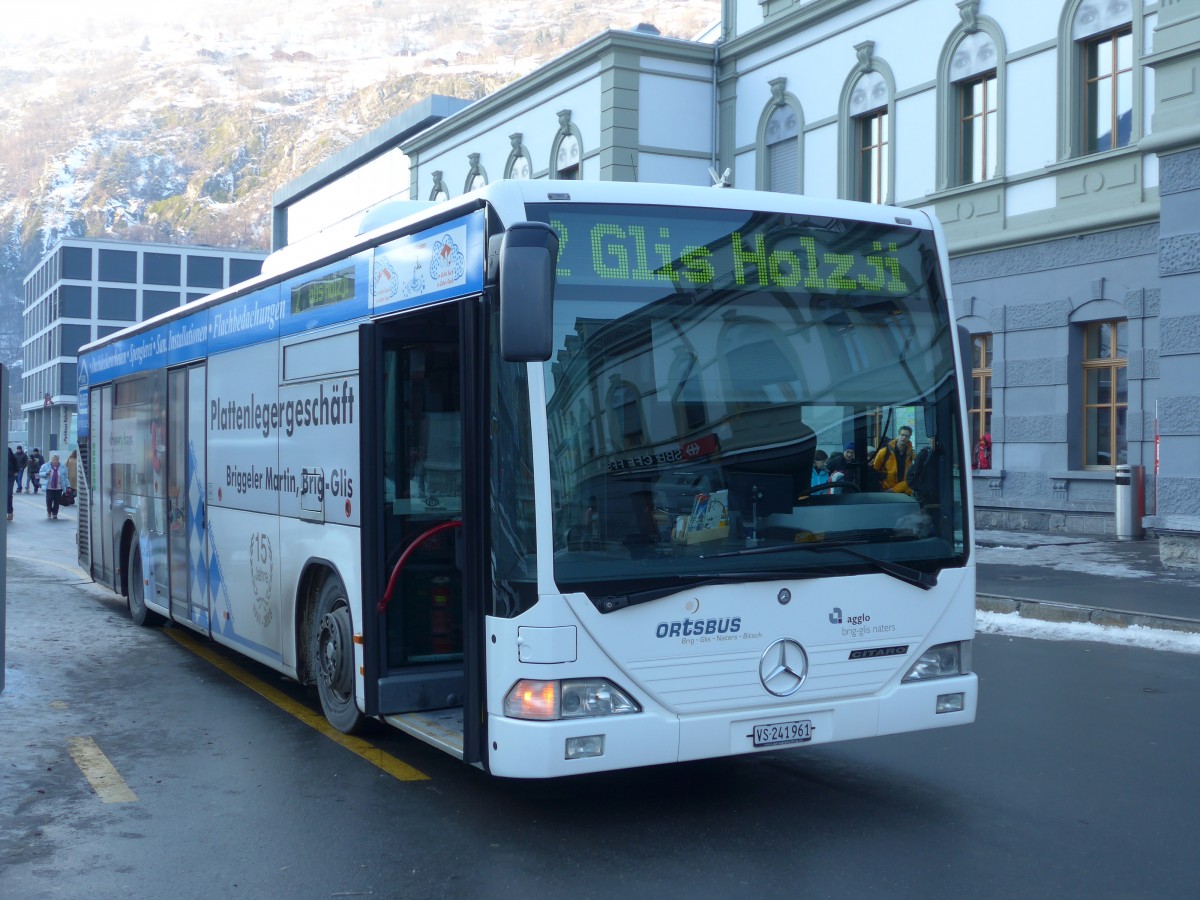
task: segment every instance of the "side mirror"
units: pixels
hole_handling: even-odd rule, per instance
[[[970,396],[973,365],[973,337],[966,326],[956,325],[959,345],[959,364],[961,369],[963,385],[968,397]]]
[[[501,241],[499,264],[500,324],[500,347],[503,360],[517,362],[546,361],[552,356],[553,296],[559,245],[558,235],[547,224],[535,222],[517,222],[508,228]]]

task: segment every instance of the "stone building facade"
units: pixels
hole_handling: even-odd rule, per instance
[[[978,521],[990,527],[1102,534],[1114,531],[1114,472],[1119,464],[1135,466],[1145,493],[1145,525],[1161,537],[1164,556],[1200,563],[1200,46],[1200,0],[723,0],[721,23],[708,40],[683,41],[637,32],[604,32],[517,82],[403,138],[411,199],[453,197],[495,178],[585,179],[712,184],[881,202],[933,211],[946,228],[957,314],[973,339],[972,441],[981,446],[974,478]],[[386,195],[367,186],[362,193],[363,208]]]

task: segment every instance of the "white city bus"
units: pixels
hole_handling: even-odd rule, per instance
[[[80,433],[86,459],[80,535],[91,576],[125,596],[136,623],[176,622],[316,688],[326,718],[345,733],[374,716],[498,776],[545,777],[755,752],[973,722],[978,688],[971,666],[975,592],[962,373],[940,229],[921,212],[768,193],[639,184],[507,181],[445,203],[370,211],[356,234],[313,251],[290,247],[268,260],[262,276],[92,343],[79,354]],[[931,454],[920,482],[883,492],[863,460],[904,425]],[[812,487],[818,449],[845,463],[841,480]]]

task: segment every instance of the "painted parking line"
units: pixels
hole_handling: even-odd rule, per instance
[[[68,744],[70,755],[92,786],[100,800],[105,803],[137,802],[138,798],[92,738],[86,736],[70,737]]]
[[[277,689],[263,682],[214,651],[204,643],[175,628],[168,628],[163,631],[181,645],[221,670],[295,718],[374,765],[399,781],[428,781],[429,776],[360,738],[342,733],[333,728],[324,717],[292,699]]]

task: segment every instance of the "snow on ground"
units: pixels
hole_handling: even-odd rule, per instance
[[[1086,623],[1056,623],[1021,617],[1016,613],[1002,613],[978,611],[976,615],[976,630],[980,633],[1060,641],[1089,641],[1200,655],[1200,634],[1177,632],[1140,626],[1115,627]]]

